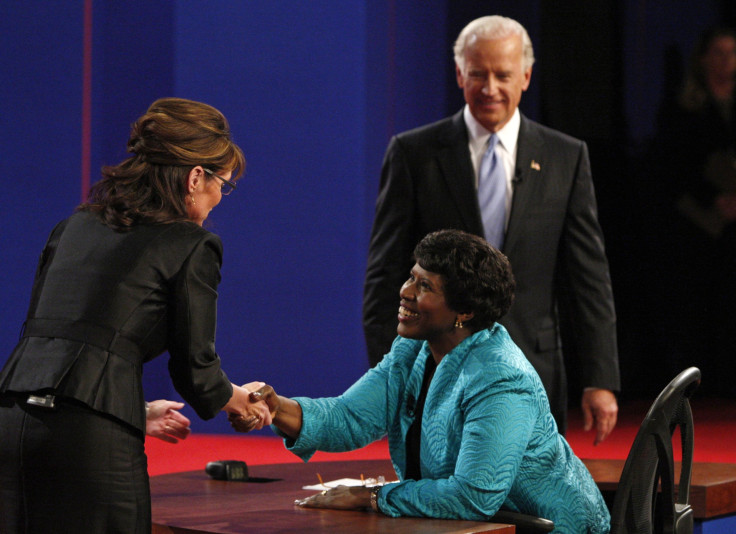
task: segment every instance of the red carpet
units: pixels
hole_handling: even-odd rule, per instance
[[[694,461],[706,462],[736,463],[736,400],[720,400],[696,397],[691,404],[694,422]],[[619,421],[613,432],[604,442],[597,446],[593,447],[593,433],[582,433],[582,417],[578,409],[571,412],[567,438],[577,456],[582,458],[625,459],[628,453],[640,425],[650,406],[650,402],[634,402],[620,407]],[[673,443],[676,460],[680,458],[679,437]]]
[[[282,440],[276,436],[270,437],[241,435],[216,435],[200,434],[191,436],[185,440],[174,445],[155,439],[146,439],[146,451],[148,456],[149,472],[151,476],[168,473],[204,469],[208,461],[216,460],[243,460],[249,465],[257,465],[296,462],[302,462],[299,458],[284,449]],[[360,450],[343,453],[327,453],[319,452],[314,455],[311,461],[354,460],[359,459],[383,459],[389,457],[387,442],[384,440],[370,445]]]
[[[239,435],[212,435],[200,434],[191,436],[175,446],[156,439],[147,439],[146,446],[149,462],[149,472],[151,476],[173,472],[204,469],[208,461],[233,459],[245,461],[249,465],[295,462],[302,461],[284,449],[280,438],[275,437]],[[695,426],[695,461],[736,463],[736,400],[700,399],[696,398],[692,404]],[[646,401],[621,405],[618,425],[610,437],[596,448],[592,445],[594,434],[582,432],[582,418],[578,410],[571,411],[567,438],[578,457],[586,458],[625,459],[641,422],[650,406]],[[312,461],[320,461],[389,458],[386,440],[369,445],[361,450],[344,453],[317,453]]]

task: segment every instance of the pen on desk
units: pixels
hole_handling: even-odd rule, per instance
[[[319,481],[322,486],[326,486],[325,485],[321,476],[318,472],[317,474],[317,477]]]
[[[364,475],[363,476],[362,472],[360,476],[362,485],[365,486],[365,482]]]

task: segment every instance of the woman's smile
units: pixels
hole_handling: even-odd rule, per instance
[[[419,316],[419,314],[401,305],[398,312],[398,321],[403,322],[410,320]]]

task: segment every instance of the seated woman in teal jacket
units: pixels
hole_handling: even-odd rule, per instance
[[[557,430],[540,378],[498,321],[512,304],[515,284],[507,258],[481,238],[460,231],[446,230],[427,235],[414,250],[415,264],[400,292],[398,336],[385,358],[339,397],[314,399],[301,397],[290,399],[277,395],[269,385],[251,395],[253,400],[265,399],[271,409],[273,422],[287,448],[306,461],[318,450],[336,452],[358,449],[387,435],[393,465],[400,481],[373,488],[338,487],[300,502],[301,506],[344,509],[371,507],[389,516],[417,516],[488,521],[501,507],[554,520],[557,532],[609,532],[610,514],[592,477]],[[231,422],[237,430],[250,430],[246,420],[231,416]]]

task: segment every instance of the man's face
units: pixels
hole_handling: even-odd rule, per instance
[[[459,87],[463,89],[464,98],[476,120],[492,133],[498,131],[510,120],[519,104],[522,94],[529,86],[531,75],[531,67],[524,71],[522,67],[522,43],[521,36],[515,34],[501,39],[477,39],[466,48],[464,69],[462,72],[456,65],[456,74]]]
[[[729,36],[724,36],[714,39],[702,59],[706,77],[711,78],[718,82],[726,80],[732,80],[736,71],[736,40]]]

